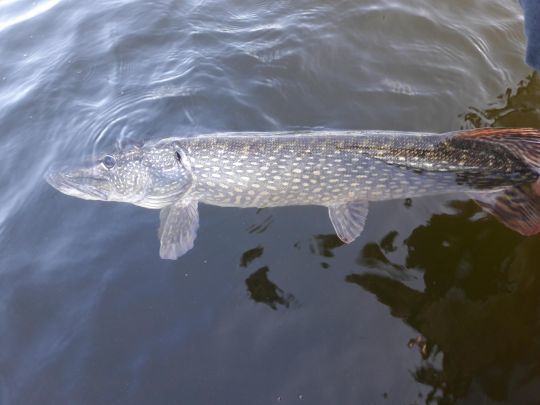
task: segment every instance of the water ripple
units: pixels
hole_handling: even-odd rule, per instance
[[[205,359],[260,359],[258,350],[291,346],[277,343],[287,321],[298,335],[298,316],[303,319],[311,306],[325,303],[320,297],[332,296],[332,305],[321,305],[316,321],[327,311],[330,319],[336,320],[335,304],[342,299],[344,332],[324,336],[324,347],[343,347],[329,336],[351,336],[351,298],[344,289],[327,290],[336,272],[325,272],[322,280],[313,271],[302,273],[312,255],[303,256],[282,237],[266,245],[258,267],[271,269],[261,285],[281,291],[274,282],[297,282],[306,306],[276,328],[275,317],[254,332],[252,355],[246,357],[229,334],[244,327],[252,312],[258,322],[263,312],[241,304],[247,295],[242,289],[233,304],[219,301],[219,294],[237,292],[230,279],[237,276],[238,256],[219,248],[226,239],[240,253],[270,237],[270,230],[286,236],[292,229],[282,210],[245,231],[244,216],[219,216],[228,220],[226,230],[200,234],[202,246],[180,263],[165,263],[156,257],[158,241],[149,229],[157,228],[156,214],[124,205],[89,203],[60,196],[43,181],[43,173],[54,160],[81,160],[130,143],[177,135],[246,130],[259,131],[314,128],[380,129],[442,131],[460,128],[466,110],[471,121],[488,124],[508,119],[509,111],[522,117],[521,104],[533,105],[524,86],[519,92],[525,101],[496,96],[514,88],[530,71],[523,62],[524,41],[519,4],[502,0],[435,2],[428,0],[345,0],[251,1],[247,0],[175,1],[98,0],[94,2],[0,0],[0,251],[0,323],[4,332],[0,362],[5,372],[0,381],[0,402],[37,403],[36,393],[51,392],[50,403],[76,403],[82,397],[89,403],[132,402],[141,391],[139,382],[165,376],[167,387],[197,387],[196,379],[212,386],[221,383],[197,369],[199,365],[210,368]],[[398,210],[387,218],[379,204],[382,226],[412,228],[427,221],[416,204],[405,220]],[[298,389],[297,375],[309,382],[312,376],[301,361],[292,378],[270,359],[259,363],[273,366],[289,383],[276,384],[291,394]],[[339,355],[337,360],[329,359],[321,375],[335,387],[346,363]],[[354,266],[355,247],[332,252],[332,270]],[[323,233],[330,224],[319,220],[320,210],[301,209],[308,214],[305,227]],[[310,338],[299,340],[295,348],[315,348],[320,325],[313,323]],[[326,402],[353,403],[335,390]],[[201,221],[216,221],[211,208],[202,206]],[[371,347],[353,360],[356,367],[371,353]],[[364,349],[353,340],[346,354]],[[310,302],[309,291],[321,280],[321,286]],[[326,242],[333,251],[338,240],[333,235]],[[215,317],[222,324],[217,345]],[[173,360],[163,368],[158,359],[162,356]],[[439,213],[446,200],[433,201]],[[365,323],[358,321],[359,335],[365,333]],[[388,355],[366,362],[372,367]],[[309,240],[298,227],[292,233]],[[341,254],[350,255],[352,262],[342,262]],[[206,348],[199,342],[201,335],[210,343]],[[279,266],[289,271],[274,277]],[[352,366],[350,375],[359,382],[358,374]],[[252,384],[264,391],[269,383]],[[316,359],[300,349],[300,357]],[[230,311],[216,315],[213,307]],[[212,291],[205,299],[196,293]],[[318,258],[309,267],[320,267]],[[269,402],[258,397],[250,402]],[[213,261],[216,268],[204,266]]]
[[[18,24],[20,24],[47,12],[61,2],[61,0],[51,0],[31,3],[31,7],[27,9],[21,0],[0,1],[0,15],[5,16],[5,18],[0,18],[0,32]]]

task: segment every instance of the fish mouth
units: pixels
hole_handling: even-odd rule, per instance
[[[107,179],[93,173],[93,169],[75,169],[63,166],[63,167],[54,166],[49,169],[45,176],[45,180],[53,187],[64,194],[75,197],[88,200],[100,200],[104,201],[108,200],[109,192],[109,183]]]

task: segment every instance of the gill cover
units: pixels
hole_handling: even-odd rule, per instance
[[[189,192],[193,184],[193,180],[191,163],[187,154],[179,145],[175,145],[174,150],[174,156],[180,175],[178,181],[181,185],[180,192],[175,201],[171,204],[162,208],[160,212],[160,227],[158,232],[158,236],[160,240],[160,258],[174,260],[186,253],[193,248],[199,225],[198,202],[196,199],[192,199]]]
[[[152,209],[160,209],[168,206],[184,198],[188,195],[193,183],[193,179],[190,162],[186,154],[180,147],[167,145],[159,145],[150,146],[143,148],[143,157],[140,170],[146,179],[143,198],[133,204]]]

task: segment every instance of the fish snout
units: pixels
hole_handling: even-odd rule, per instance
[[[52,165],[45,175],[45,180],[54,188],[67,195],[88,200],[108,200],[109,190],[110,189],[108,180],[102,176],[96,175],[91,168],[81,168],[75,169],[72,167],[64,165]]]

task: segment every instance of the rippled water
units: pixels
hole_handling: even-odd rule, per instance
[[[540,317],[539,237],[520,237],[457,196],[373,203],[365,232],[354,244],[343,247],[334,234],[324,208],[296,207],[256,210],[201,207],[201,228],[194,250],[175,262],[158,259],[157,212],[126,205],[83,201],[63,196],[44,183],[42,175],[52,160],[73,159],[132,142],[217,131],[261,131],[303,128],[378,129],[444,131],[476,126],[540,126],[540,81],[523,62],[524,42],[521,12],[517,1],[490,0],[433,2],[427,0],[285,1],[134,1],[4,0],[0,2],[0,300],[0,404],[114,403],[249,404],[292,403],[324,404],[393,403],[534,403],[540,395]]]

